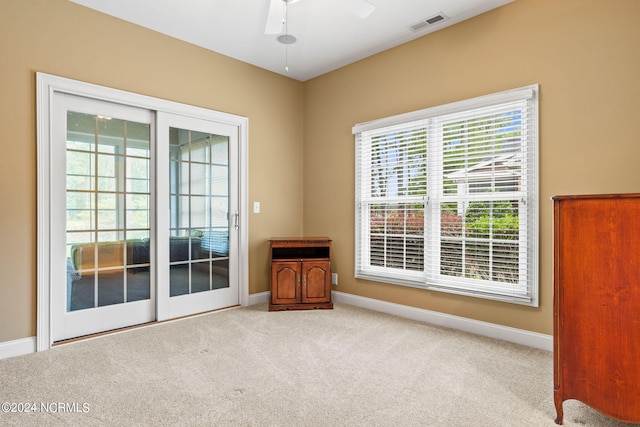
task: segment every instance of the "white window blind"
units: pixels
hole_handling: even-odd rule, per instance
[[[538,85],[523,88],[356,125],[356,277],[366,279],[420,287],[532,305],[538,305],[538,256],[537,101]]]

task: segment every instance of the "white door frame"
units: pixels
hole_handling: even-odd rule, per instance
[[[231,125],[238,127],[239,159],[238,169],[239,191],[239,261],[238,265],[239,293],[238,298],[240,305],[249,305],[248,268],[248,118],[128,92],[42,73],[36,73],[37,109],[37,173],[38,177],[37,212],[37,319],[36,350],[41,351],[51,348],[51,303],[51,240],[50,236],[51,224],[51,167],[52,107],[53,95],[57,92],[75,95],[162,112],[189,116]]]

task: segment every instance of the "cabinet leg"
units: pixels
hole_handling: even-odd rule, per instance
[[[563,425],[563,401],[560,395],[556,393],[555,397],[554,395],[554,400],[556,412],[556,416],[555,423],[559,425]]]

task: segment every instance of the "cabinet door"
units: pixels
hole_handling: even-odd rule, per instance
[[[271,304],[290,304],[301,302],[300,289],[300,262],[273,262],[271,273]]]
[[[306,261],[302,262],[302,303],[308,303],[330,302],[331,289],[330,284],[330,261]]]

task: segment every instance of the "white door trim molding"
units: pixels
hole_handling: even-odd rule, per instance
[[[248,263],[248,118],[115,89],[37,72],[36,77],[37,109],[37,171],[38,175],[37,214],[37,324],[36,347],[37,352],[51,348],[51,297],[50,292],[51,268],[49,256],[51,248],[51,243],[49,233],[51,229],[50,218],[51,209],[50,188],[51,161],[50,142],[52,134],[52,122],[51,118],[53,95],[57,92],[80,96],[162,112],[185,115],[238,127],[239,159],[238,171],[239,177],[239,267],[239,293],[238,298],[240,305],[249,305]]]

